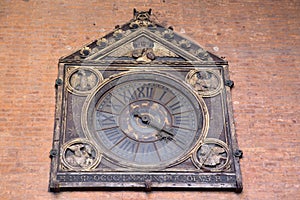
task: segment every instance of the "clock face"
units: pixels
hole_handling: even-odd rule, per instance
[[[118,165],[135,169],[148,170],[160,169],[177,164],[190,157],[195,148],[199,146],[207,132],[207,113],[205,105],[202,99],[198,98],[183,82],[160,73],[146,72],[131,72],[122,74],[106,81],[89,96],[84,106],[84,114],[82,118],[85,133],[98,147],[105,158]]]

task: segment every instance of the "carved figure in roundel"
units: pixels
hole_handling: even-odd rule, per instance
[[[75,68],[70,70],[69,72],[68,81],[68,89],[73,93],[79,94],[80,95],[84,95],[89,94],[89,92],[97,86],[99,82],[103,80],[101,73],[91,68],[92,69],[87,68],[83,68],[75,67]]]
[[[81,91],[85,91],[90,90],[95,86],[97,82],[97,78],[96,75],[89,71],[82,69],[80,69],[72,75],[70,81],[72,87],[77,90]]]
[[[71,146],[68,148],[72,153],[73,154],[69,154],[66,158],[66,161],[71,165],[76,167],[80,167],[84,168],[92,164],[93,160],[92,151],[91,147],[88,145],[78,144],[76,145]]]
[[[226,169],[229,165],[229,150],[227,146],[223,141],[211,138],[210,139],[206,139],[205,141],[194,154],[193,157],[195,164],[200,168],[210,171],[220,171]]]
[[[194,88],[199,95],[208,96],[212,96],[216,94],[220,91],[221,87],[221,83],[219,75],[216,72],[204,70],[193,70],[189,72],[186,77],[186,81]]]
[[[213,145],[204,144],[199,150],[197,155],[199,158],[200,162],[209,167],[214,167],[218,165],[223,161],[221,160],[226,160],[226,155],[222,154],[226,152],[222,147],[220,147]]]
[[[65,166],[71,169],[76,170],[86,170],[91,169],[96,166],[99,162],[100,161],[100,157],[98,152],[96,148],[91,143],[77,139],[76,139],[64,145],[63,150],[63,159]]]

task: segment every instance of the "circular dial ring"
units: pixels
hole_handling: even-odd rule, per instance
[[[175,165],[190,157],[195,150],[206,137],[208,126],[208,113],[203,99],[198,97],[184,82],[172,76],[157,72],[139,71],[133,72],[125,72],[104,81],[93,93],[88,96],[83,108],[82,123],[84,132],[89,139],[93,140],[105,157],[112,162],[118,165],[128,168],[144,170],[157,170]]]

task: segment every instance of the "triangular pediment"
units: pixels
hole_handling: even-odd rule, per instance
[[[166,28],[154,22],[147,18],[139,19],[134,17],[130,22],[118,27],[112,32],[94,41],[71,54],[60,59],[60,62],[70,62],[74,61],[79,62],[90,62],[94,63],[107,62],[111,63],[115,62],[140,63],[175,62],[187,62],[214,63],[222,63],[226,61],[211,53],[204,50],[201,46],[173,31],[172,28]]]
[[[118,59],[133,60],[148,62],[150,62],[153,60],[157,60],[164,59],[176,61],[181,60],[189,60],[194,61],[199,59],[191,53],[187,51],[183,50],[175,44],[167,40],[160,36],[158,31],[150,30],[145,28],[141,28],[137,31],[130,33],[126,38],[126,36],[122,39],[107,47],[88,57],[87,60],[114,60]],[[155,58],[152,59],[147,57],[146,53],[151,53]]]

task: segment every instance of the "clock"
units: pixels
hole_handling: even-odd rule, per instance
[[[202,98],[196,95],[192,89],[183,81],[171,75],[160,72],[146,71],[132,71],[119,74],[107,79],[88,96],[83,107],[82,123],[84,132],[87,138],[95,144],[104,157],[110,162],[128,170],[151,171],[159,170],[173,166],[191,157],[193,153],[201,144],[206,136],[208,127],[208,114],[206,106]]]
[[[204,49],[194,42],[176,33],[171,27],[167,28],[151,20],[151,10],[139,12],[135,10],[133,19],[104,36],[99,38],[59,60],[58,75],[56,82],[56,103],[53,145],[50,155],[51,159],[51,169],[49,187],[51,191],[98,189],[138,190],[142,188],[148,191],[153,189],[164,190],[175,188],[188,189],[225,189],[241,192],[242,182],[239,161],[243,153],[238,147],[235,135],[230,90],[234,82],[229,79],[228,62]]]

